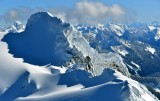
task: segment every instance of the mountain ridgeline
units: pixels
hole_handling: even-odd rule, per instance
[[[160,63],[160,36],[160,24],[156,23],[148,24],[147,24],[136,23],[127,25],[123,24],[110,24],[94,26],[89,26],[79,25],[75,26],[78,30],[82,32],[84,37],[89,41],[91,47],[95,49],[99,52],[101,53],[114,52],[119,54],[123,58],[124,62],[127,66],[131,74],[144,76],[158,72],[160,72],[160,67],[159,69]]]

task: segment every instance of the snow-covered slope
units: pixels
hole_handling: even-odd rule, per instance
[[[102,101],[105,99],[112,101],[158,101],[158,99],[151,94],[145,87],[137,82],[125,77],[120,73],[116,71],[110,69],[106,69],[102,75],[94,78],[88,78],[84,72],[80,71],[74,71],[60,76],[59,83],[60,85],[64,85],[65,84],[69,86],[67,89],[64,89],[60,91],[52,91],[51,93],[42,95],[37,93],[29,96],[27,97],[21,97],[16,100],[17,101],[37,101],[41,100],[48,101],[54,100],[55,101],[71,101],[69,100],[76,101]],[[72,85],[76,85],[77,86],[72,86]],[[40,90],[39,93],[41,92]]]
[[[113,32],[119,36],[122,36],[124,32],[125,32],[124,27],[123,25],[109,24],[109,26],[112,32]]]

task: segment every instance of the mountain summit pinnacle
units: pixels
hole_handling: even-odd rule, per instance
[[[8,44],[10,49],[10,53],[14,55],[14,57],[23,58],[25,62],[37,65],[45,65],[49,64],[58,65],[58,66],[64,64],[68,59],[66,58],[70,57],[64,52],[66,51],[69,44],[63,32],[66,29],[70,26],[70,24],[64,23],[60,19],[56,17],[52,17],[46,12],[39,12],[32,15],[31,16],[28,21],[26,26],[25,31],[18,34],[13,34],[12,32],[6,35],[3,39],[4,42],[5,40]]]
[[[128,71],[121,58],[118,54],[111,53],[109,54],[101,54],[99,53],[89,45],[88,41],[83,37],[81,32],[77,31],[73,26],[68,23],[63,22],[62,20],[56,17],[51,16],[46,12],[39,12],[32,15],[31,16],[28,20],[25,30],[22,32],[17,34],[11,32],[4,36],[3,40],[1,41],[7,42],[9,47],[9,51],[14,57],[23,58],[24,62],[32,64],[41,66],[51,64],[49,65],[60,66],[64,66],[74,68],[84,68],[82,69],[89,67],[89,71],[90,69],[93,74],[95,68],[96,70],[94,75],[99,75],[103,72],[104,68],[108,68],[112,66],[108,63],[117,63],[119,66],[124,68],[119,68],[121,72],[128,76],[129,75]],[[88,65],[85,61],[85,60],[88,55],[90,59],[90,61]]]

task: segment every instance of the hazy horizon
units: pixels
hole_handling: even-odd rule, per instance
[[[12,0],[2,0],[0,4],[1,8],[2,8],[0,12],[0,19],[1,23],[0,26],[7,26],[18,20],[25,23],[31,14],[41,11],[48,11],[54,15],[66,21],[67,22],[74,24],[87,24],[94,25],[100,23],[109,23],[107,22],[116,23],[131,23],[136,22],[149,23],[157,21],[158,23],[160,20],[160,13],[158,13],[160,9],[160,1],[158,0],[147,0],[149,1],[141,0],[127,0],[129,1],[123,0],[106,0],[108,1],[102,0],[76,0],[72,1],[70,0],[66,2],[65,0],[54,1],[52,0],[44,0],[38,1],[40,0],[35,0],[33,3],[32,0],[23,1],[19,0],[10,1]]]

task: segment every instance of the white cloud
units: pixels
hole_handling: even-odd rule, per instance
[[[7,22],[5,23],[10,23],[10,24],[17,20],[24,21],[24,20],[27,21],[27,20],[31,14],[32,14],[39,11],[48,11],[53,14],[53,15],[61,18],[64,20],[73,24],[80,24],[78,23],[85,24],[94,24],[110,22],[110,21],[114,22],[122,20],[124,20],[124,16],[126,15],[126,10],[119,5],[118,4],[108,5],[104,4],[100,2],[93,2],[87,1],[83,1],[75,4],[74,7],[70,8],[65,7],[57,8],[36,8],[32,9],[27,7],[15,8],[14,8],[10,10],[1,17],[1,21],[2,19]]]
[[[98,23],[99,21],[99,23],[103,22],[103,23],[109,18],[119,17],[125,15],[125,11],[122,7],[117,4],[116,4],[109,6],[99,2],[95,2],[81,1],[83,2],[76,3],[75,8],[75,10],[71,12],[75,14],[71,14],[69,15],[74,15],[73,18],[74,16],[77,22],[78,23],[82,23],[86,22],[90,24]]]
[[[97,2],[96,3],[92,2],[88,2],[84,1],[85,2],[80,2],[76,4],[76,11],[77,15],[81,15],[83,17],[84,16],[85,17],[89,17],[98,18],[99,16],[103,16],[107,14],[109,10],[109,7],[108,7],[101,3]]]
[[[116,16],[123,15],[125,14],[125,10],[117,4],[115,4],[111,6],[110,9],[110,13]]]
[[[19,15],[18,11],[15,9],[10,10],[7,14],[7,18],[10,19],[17,18]]]

